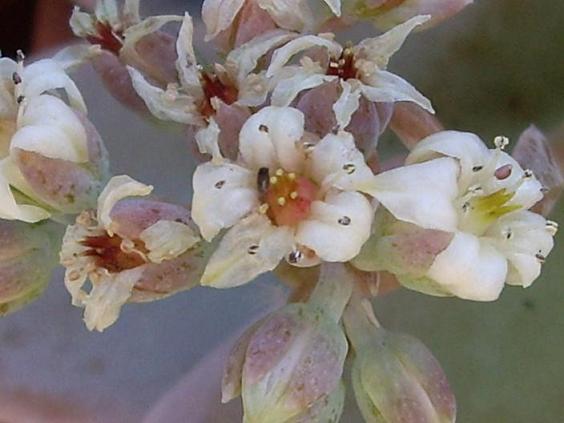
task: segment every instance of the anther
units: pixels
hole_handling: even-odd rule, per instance
[[[332,68],[336,69],[337,68],[339,67],[339,64],[333,61],[329,63],[329,67]]]
[[[355,165],[351,163],[348,163],[343,166],[343,170],[349,175],[355,172],[356,171],[356,167]]]
[[[13,83],[17,85],[22,83],[22,79],[20,75],[16,72],[15,71],[12,75],[12,77]]]
[[[288,258],[288,262],[292,264],[295,264],[299,262],[303,257],[303,255],[301,251],[299,250],[294,250],[289,254]]]
[[[532,178],[534,174],[533,173],[530,169],[526,169],[523,174],[523,178]]]
[[[258,210],[260,214],[266,214],[269,208],[269,205],[265,203],[264,203],[260,205]]]
[[[346,216],[344,216],[338,219],[338,223],[341,225],[346,226],[350,225],[351,221],[350,217]]]
[[[248,249],[248,253],[249,255],[253,255],[257,254],[259,247],[258,245],[251,245]]]
[[[287,176],[289,180],[295,180],[296,178],[296,174],[293,172],[290,173],[289,172]]]
[[[286,203],[286,198],[284,197],[278,197],[277,200],[277,204],[280,206],[284,206]]]
[[[501,150],[502,150],[509,144],[509,140],[507,137],[501,136],[499,136],[494,139],[494,143],[497,148]]]
[[[537,253],[535,256],[538,261],[542,264],[544,264],[546,260],[546,257],[540,253]]]
[[[275,174],[280,177],[283,176],[284,172],[283,170],[279,168],[279,169],[276,170]]]
[[[550,190],[550,189],[544,186],[543,185],[540,189],[540,192],[544,194],[548,193]]]
[[[554,236],[557,234],[559,227],[558,223],[553,221],[548,220],[546,223],[546,226],[545,226],[548,232],[553,236]]]
[[[260,125],[259,126],[259,131],[267,133],[269,132],[269,128],[266,125],[262,124]]]
[[[297,199],[298,195],[299,194],[295,191],[292,191],[289,196],[291,196],[289,197],[293,200]]]
[[[481,171],[484,167],[485,166],[479,165],[478,166],[474,166],[472,169],[473,172],[477,172]]]
[[[16,54],[18,63],[19,62],[23,62],[25,59],[25,55],[22,50],[17,50]]]
[[[220,189],[225,185],[226,181],[225,180],[221,180],[217,182],[216,182],[214,186],[216,189]]]
[[[25,100],[25,96],[21,95],[17,97],[16,101],[19,105],[20,104]]]
[[[258,191],[262,194],[263,194],[268,190],[270,182],[269,173],[269,169],[266,167],[261,167],[258,172],[257,175],[257,183]]]
[[[462,208],[463,212],[467,212],[470,208],[470,204],[469,202],[465,202],[464,204],[463,202]]]
[[[505,233],[505,237],[508,241],[509,240],[511,239],[513,234],[511,229],[509,228],[508,227]]]
[[[271,176],[269,181],[271,185],[273,185],[277,184],[278,180],[279,179],[275,176]]]

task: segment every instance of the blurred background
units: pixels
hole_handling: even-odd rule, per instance
[[[199,288],[158,303],[126,306],[118,323],[102,334],[87,332],[81,320],[81,310],[72,307],[58,270],[45,296],[24,310],[0,320],[0,422],[139,422],[164,395],[156,409],[172,405],[186,414],[165,420],[153,411],[151,422],[237,422],[239,418],[204,414],[212,405],[200,400],[204,381],[213,387],[220,383],[213,371],[208,381],[199,360],[211,357],[213,349],[226,343],[237,331],[279,302],[284,290],[268,277],[244,287],[226,291]],[[514,423],[564,422],[564,241],[561,231],[541,277],[530,289],[507,288],[498,302],[485,304],[433,298],[402,290],[376,300],[376,311],[384,326],[415,335],[426,343],[443,365],[458,399],[459,422]],[[564,150],[564,83],[564,3],[551,0],[478,0],[460,15],[434,29],[412,36],[391,63],[391,70],[410,81],[431,99],[446,128],[475,131],[488,141],[503,133],[513,140],[532,122],[551,135],[556,151]],[[75,75],[90,110],[90,117],[106,141],[115,175],[123,173],[156,186],[156,192],[164,199],[188,204],[191,194],[190,176],[195,166],[183,134],[155,126],[121,107],[105,92],[95,73],[86,66]],[[66,0],[0,0],[0,50],[11,57],[19,47],[32,57],[44,56],[73,40],[66,23],[73,5]],[[187,9],[196,17],[201,2],[182,0],[143,0],[143,14],[180,13]],[[372,29],[364,25],[348,34],[353,40],[367,36]],[[382,141],[383,150],[397,150],[394,138],[388,134]],[[551,218],[564,223],[564,208],[560,203]],[[342,421],[354,423],[362,421],[352,413]]]

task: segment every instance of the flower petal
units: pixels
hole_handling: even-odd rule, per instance
[[[207,29],[207,34],[204,41],[208,41],[214,38],[221,32],[227,29],[234,22],[235,18],[245,3],[245,0],[204,0],[202,7],[202,17]]]
[[[196,134],[195,137],[199,152],[202,154],[208,154],[212,157],[211,161],[215,164],[223,163],[223,157],[220,150],[219,143],[219,139],[220,129],[216,121],[212,117],[207,127],[199,130]]]
[[[110,24],[110,26],[115,27],[120,24],[120,17],[117,5],[115,0],[98,0],[95,7],[94,14],[98,22],[105,22]]]
[[[257,169],[264,167],[275,168],[280,165],[285,171],[299,171],[303,165],[304,155],[298,145],[298,141],[302,138],[304,131],[304,116],[302,112],[296,109],[270,106],[262,109],[247,120],[241,129],[239,149],[242,159],[250,168]]]
[[[303,0],[256,0],[260,8],[266,11],[279,27],[284,28],[303,33],[308,31],[313,25],[314,18],[311,10],[307,2]]]
[[[235,69],[235,77],[238,82],[242,81],[256,68],[259,61],[265,55],[272,49],[287,42],[296,37],[296,34],[288,31],[278,29],[264,33],[254,38],[248,42],[230,52],[226,59],[226,67]]]
[[[144,196],[148,195],[152,192],[153,187],[141,183],[126,175],[112,177],[98,198],[97,217],[98,222],[105,228],[110,235],[113,235],[112,225],[111,212],[115,204],[122,199],[134,196]]]
[[[188,92],[198,96],[204,95],[203,94],[199,77],[199,73],[198,66],[193,46],[193,22],[191,17],[186,11],[178,36],[176,45],[177,57],[176,66],[181,84]]]
[[[393,169],[382,173],[375,176],[373,187],[368,193],[382,203],[397,219],[411,223],[427,229],[434,229],[452,232],[456,230],[458,219],[453,203],[458,194],[457,180],[459,168],[458,163],[452,158],[440,158],[426,162]]]
[[[324,188],[333,187],[348,191],[356,191],[369,192],[373,186],[374,176],[371,170],[367,165],[361,152],[356,148],[354,140],[351,134],[347,132],[342,131],[337,134],[330,134],[324,137],[314,148],[309,157],[309,173],[314,180]]]
[[[449,246],[437,256],[427,275],[453,294],[463,299],[482,301],[492,301],[497,299],[502,291],[507,274],[507,260],[495,248],[471,234],[461,232],[457,232]]]
[[[289,42],[274,52],[270,65],[267,71],[267,77],[272,77],[282,69],[284,65],[288,63],[294,55],[314,47],[323,47],[327,48],[328,52],[331,57],[338,57],[341,55],[342,49],[341,45],[330,39],[322,36],[310,35],[305,35]]]
[[[258,206],[258,193],[256,187],[256,175],[244,168],[233,164],[226,163],[219,165],[205,163],[198,166],[193,177],[193,184],[194,192],[192,208],[192,218],[198,226],[203,237],[209,241],[214,238],[221,229],[231,227],[250,212],[254,207]]]
[[[141,73],[132,67],[128,67],[134,89],[143,100],[152,114],[159,119],[171,121],[186,124],[202,126],[202,118],[196,107],[196,101],[193,97],[184,95],[174,92],[168,92],[152,85],[143,77]]]
[[[429,100],[420,93],[410,84],[402,78],[392,73],[381,70],[374,70],[370,75],[363,78],[362,92],[365,97],[371,101],[376,102],[394,102],[407,101],[416,103],[429,112],[434,114],[434,110]]]
[[[88,163],[89,158],[85,128],[75,113],[59,98],[49,95],[40,95],[29,100],[18,123],[19,129],[12,138],[11,149],[18,148],[23,150],[36,152],[45,157],[64,160],[76,163]]]
[[[342,192],[337,194],[329,194],[324,201],[317,201],[312,203],[310,216],[298,226],[296,234],[296,241],[313,250],[322,260],[332,262],[345,262],[350,260],[358,254],[362,246],[369,237],[374,211],[368,200],[362,194],[354,192]]]
[[[428,21],[432,17],[429,15],[421,15],[412,18],[405,22],[395,27],[378,37],[365,39],[353,48],[355,57],[360,57],[368,60],[376,64],[380,70],[386,69],[390,59],[401,47],[410,33],[418,26]]]
[[[314,88],[319,86],[334,79],[334,76],[325,75],[317,73],[311,73],[304,69],[298,67],[291,77],[280,79],[274,86],[271,99],[271,104],[275,106],[285,107],[290,105],[298,95],[302,91]]]
[[[351,84],[346,81],[341,80],[342,93],[333,106],[333,111],[334,111],[339,129],[344,130],[349,124],[353,115],[359,107],[359,103],[361,91],[358,88],[353,90]]]
[[[229,230],[221,241],[217,249],[210,259],[202,277],[201,284],[218,288],[228,288],[238,286],[246,283],[263,273],[274,269],[280,261],[292,248],[293,238],[291,229],[287,227],[274,227],[265,215],[253,214],[242,221]]]
[[[495,247],[508,258],[510,266],[506,283],[527,287],[540,275],[542,262],[551,251],[554,245],[553,236],[547,227],[547,221],[540,215],[527,211],[522,211],[504,216],[498,220],[488,230],[485,236],[494,239]]]
[[[140,238],[144,243],[149,252],[146,256],[154,263],[161,263],[162,261],[174,259],[198,243],[200,239],[188,225],[180,222],[164,220],[160,220],[146,229],[140,234]]]

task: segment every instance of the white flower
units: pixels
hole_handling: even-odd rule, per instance
[[[193,32],[192,18],[186,13],[181,27],[176,46],[178,58],[176,63],[180,85],[171,84],[164,90],[149,83],[138,70],[128,67],[136,91],[145,102],[151,113],[160,119],[203,127],[218,107],[217,102],[220,101],[226,104],[237,104],[243,106],[258,106],[264,102],[268,93],[268,87],[264,72],[253,73],[258,64],[260,58],[273,48],[293,38],[293,34],[286,31],[278,30],[265,33],[229,53],[224,65],[216,64],[213,72],[205,71],[198,65],[192,44]]]
[[[68,227],[64,238],[60,256],[61,262],[66,268],[65,284],[72,297],[73,305],[85,308],[84,319],[88,329],[102,331],[117,320],[122,306],[129,301],[146,301],[164,297],[182,289],[187,289],[197,283],[200,270],[199,259],[190,253],[200,241],[188,224],[189,218],[188,211],[180,207],[149,200],[138,200],[125,204],[120,201],[129,197],[143,197],[151,193],[152,187],[140,183],[126,176],[118,176],[111,179],[99,198],[97,213],[85,211],[77,219],[76,224]],[[88,293],[84,286],[88,278],[92,284]]]
[[[333,40],[333,34],[305,35],[289,42],[275,51],[270,66],[267,71],[267,76],[273,78],[275,87],[272,94],[272,104],[278,106],[289,106],[300,92],[337,79],[341,81],[342,91],[341,98],[334,108],[342,129],[358,106],[358,98],[361,94],[368,100],[374,102],[389,102],[408,101],[416,103],[428,111],[433,112],[430,102],[405,80],[396,75],[385,70],[392,55],[398,50],[412,30],[428,20],[430,16],[417,16],[385,33],[375,38],[367,39],[355,46],[344,48]],[[323,47],[328,55],[323,61],[315,61],[308,57],[303,57],[299,65],[286,65],[295,55],[315,47]]]
[[[407,159],[408,166],[378,175],[383,177],[378,184],[397,184],[406,186],[405,195],[395,196],[379,193],[375,195],[396,218],[429,229],[434,229],[453,233],[453,238],[446,248],[436,256],[426,275],[427,279],[420,289],[438,295],[453,295],[466,299],[489,301],[497,299],[505,283],[527,287],[539,276],[542,264],[552,248],[557,225],[528,210],[543,197],[541,185],[530,171],[524,169],[510,156],[502,151],[508,140],[501,137],[496,138],[496,149],[488,149],[478,137],[469,133],[445,131],[430,136],[418,143]],[[432,181],[420,177],[418,170],[421,166],[449,168],[447,172],[438,172]],[[435,197],[431,199],[427,193],[433,188]],[[410,201],[409,205],[402,203],[407,197]]]
[[[304,116],[299,110],[291,108],[266,107],[248,119],[241,130],[239,142],[240,160],[235,163],[218,158],[197,167],[193,180],[194,192],[192,216],[205,239],[211,240],[223,229],[229,228],[209,262],[202,278],[201,284],[217,287],[231,287],[246,283],[261,273],[274,269],[285,256],[290,264],[301,266],[315,265],[321,260],[333,262],[344,262],[354,258],[369,235],[374,209],[363,193],[373,184],[373,174],[364,162],[362,154],[355,148],[352,136],[344,132],[328,135],[316,143],[303,135]]]
[[[0,58],[0,195],[2,199],[0,203],[0,218],[34,222],[48,218],[51,214],[52,208],[43,203],[20,169],[16,154],[21,151],[32,152],[49,159],[57,159],[76,164],[86,164],[90,161],[87,139],[87,131],[78,114],[86,112],[86,107],[78,89],[59,62],[49,59],[41,60],[24,67],[23,58],[17,63],[7,58]],[[54,94],[56,90],[64,90],[69,105]]]

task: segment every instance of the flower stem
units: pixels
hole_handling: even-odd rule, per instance
[[[324,310],[337,322],[341,319],[344,309],[350,298],[352,291],[354,275],[341,263],[323,263],[321,269],[320,277],[316,286],[309,299],[309,304],[318,306]]]

